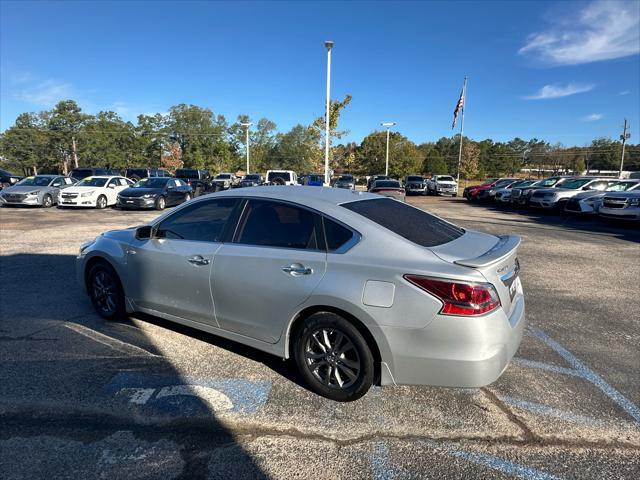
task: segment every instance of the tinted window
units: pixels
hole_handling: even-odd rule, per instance
[[[258,200],[251,200],[248,204],[240,226],[237,238],[238,243],[251,245],[305,249],[318,249],[316,234],[321,218],[316,214],[305,209],[281,203]]]
[[[199,174],[198,170],[186,169],[177,169],[175,175],[178,178],[199,178]]]
[[[272,182],[277,178],[281,178],[285,181],[291,181],[291,176],[289,172],[269,172],[268,176],[267,181]]]
[[[423,178],[419,176],[408,176],[406,181],[409,182],[422,182],[423,180]]]
[[[334,221],[324,217],[323,221],[327,248],[330,251],[336,251],[353,237],[353,232]]]
[[[374,182],[373,187],[376,188],[399,188],[401,187],[399,182],[395,181],[385,180],[378,180]]]
[[[160,238],[178,239],[208,242],[218,242],[222,240],[222,236],[225,225],[237,203],[237,199],[223,198],[209,201],[196,203],[177,212],[161,222],[156,231],[156,236]]]
[[[425,247],[430,247],[447,243],[458,238],[464,234],[464,230],[448,223],[424,211],[393,199],[382,198],[378,199],[364,200],[342,204],[343,207],[361,215],[403,237],[412,242]]]
[[[455,181],[455,179],[453,177],[449,176],[441,176],[437,177],[437,180],[442,181]]]
[[[75,169],[71,172],[70,176],[81,179],[93,175],[93,170],[91,169]]]

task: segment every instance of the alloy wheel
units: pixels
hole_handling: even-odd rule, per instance
[[[304,349],[304,356],[307,368],[318,381],[327,387],[335,389],[346,389],[353,385],[360,377],[361,363],[357,350],[352,341],[344,332],[334,328],[319,328],[308,336]]]
[[[97,200],[97,205],[98,209],[103,209],[106,207],[107,203],[107,201],[105,197],[104,196],[100,196]]]
[[[107,271],[100,270],[95,273],[92,279],[92,295],[96,305],[101,312],[106,315],[111,315],[115,313],[118,307],[118,286],[115,280]]]

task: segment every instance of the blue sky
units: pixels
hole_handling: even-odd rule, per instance
[[[469,76],[465,134],[475,139],[541,138],[570,145],[583,145],[600,136],[618,137],[625,115],[631,122],[633,144],[640,138],[640,2],[487,2],[208,2],[2,1],[0,5],[0,131],[10,127],[20,112],[47,109],[60,99],[75,98],[86,111],[113,110],[130,121],[139,113],[165,112],[172,104],[189,103],[207,107],[233,121],[239,113],[271,118],[282,132],[297,123],[309,123],[324,110],[326,64],[325,39],[333,39],[332,99],[351,93],[354,99],[344,112],[340,127],[351,131],[345,140],[359,141],[383,121],[396,121],[398,130],[418,143],[451,135],[452,115],[465,75]]]

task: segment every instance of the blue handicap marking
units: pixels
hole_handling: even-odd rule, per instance
[[[231,412],[241,414],[254,414],[263,408],[268,398],[272,385],[270,381],[254,381],[232,378],[208,378],[186,377],[175,375],[154,375],[137,372],[124,372],[118,374],[105,386],[105,390],[128,407],[141,413],[174,416],[196,416],[214,413]]]

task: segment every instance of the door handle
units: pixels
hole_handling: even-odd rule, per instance
[[[281,270],[293,276],[308,275],[313,273],[313,269],[306,267],[299,263],[295,263],[288,266],[283,267]]]
[[[200,255],[195,255],[195,256],[188,258],[187,261],[192,264],[201,266],[208,265],[210,264],[210,260]]]

